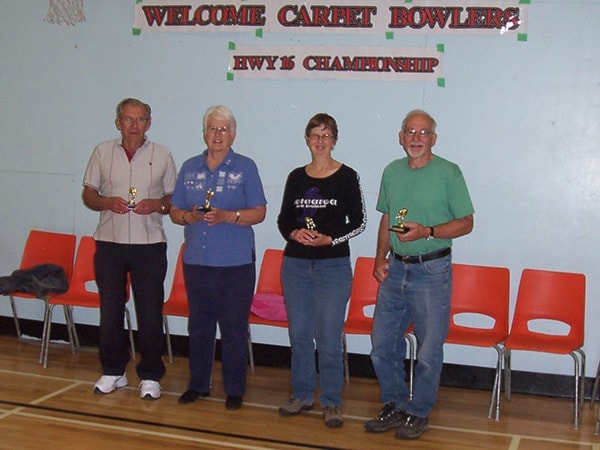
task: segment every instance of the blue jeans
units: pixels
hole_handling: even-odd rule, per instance
[[[346,306],[349,299],[352,280],[352,268],[348,257],[312,260],[296,258],[284,257],[282,269],[282,281],[289,324],[289,335],[292,353],[291,364],[291,384],[294,398],[306,403],[313,403],[317,382],[317,375],[315,359],[315,341],[318,354],[320,398],[321,406],[342,406],[341,393],[343,386],[343,374],[342,335],[345,319]]]
[[[428,417],[436,401],[443,362],[443,345],[448,333],[452,276],[451,255],[422,263],[406,264],[390,257],[388,277],[380,285],[374,317],[371,358],[381,390],[381,400],[384,404],[392,402],[399,408],[418,417]],[[404,361],[406,353],[406,345],[404,334],[411,323],[415,324],[413,329],[417,339],[417,362],[415,369],[413,400],[409,403],[409,391],[405,381]]]

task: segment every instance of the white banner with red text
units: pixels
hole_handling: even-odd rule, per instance
[[[261,78],[282,79],[299,78],[310,79],[319,78],[352,80],[409,81],[426,81],[443,83],[442,60],[443,46],[431,47],[401,47],[395,46],[373,47],[335,46],[242,46],[229,43],[230,57],[227,77],[231,81],[241,78]]]
[[[213,32],[250,31],[261,37],[263,33],[319,33],[382,34],[391,40],[395,34],[480,34],[496,35],[515,34],[519,36],[527,36],[527,7],[531,0],[395,0],[346,0],[310,1],[291,3],[272,0],[254,1],[250,2],[241,0],[213,4],[200,1],[187,1],[136,0],[133,34],[150,31],[173,32],[191,31],[198,32]]]

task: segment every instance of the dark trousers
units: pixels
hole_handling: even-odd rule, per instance
[[[124,310],[127,297],[126,287],[128,273],[131,279],[138,329],[138,348],[141,358],[136,367],[137,374],[141,380],[151,380],[158,381],[165,375],[165,367],[162,358],[165,343],[164,338],[162,312],[164,297],[164,281],[167,268],[166,243],[148,244],[120,244],[97,241],[95,257],[95,274],[101,300],[99,336],[99,353],[104,375],[123,375],[130,358],[129,346],[124,326]]]
[[[241,396],[245,395],[248,354],[247,338],[248,334],[248,318],[254,290],[255,278],[255,264],[230,267],[213,267],[184,264],[184,275],[189,306],[189,315],[188,328],[190,351],[189,365],[190,369],[190,378],[189,389],[199,392],[208,392],[210,387],[214,356],[214,342],[218,323],[221,336],[222,362],[222,374],[225,393],[229,396]]]

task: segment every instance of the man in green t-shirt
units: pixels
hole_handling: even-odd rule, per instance
[[[416,110],[407,113],[398,136],[407,156],[392,162],[386,167],[383,174],[376,209],[382,213],[378,234],[374,274],[380,285],[374,316],[371,357],[381,390],[381,399],[384,405],[378,417],[365,423],[366,431],[381,432],[396,428],[395,437],[401,439],[415,439],[428,429],[428,417],[436,401],[443,360],[443,347],[448,331],[452,278],[451,251],[452,239],[468,234],[473,228],[473,206],[460,168],[455,164],[431,153],[437,139],[435,120],[426,111]],[[406,353],[405,333],[412,323],[418,344],[413,396],[409,402],[410,392],[404,381],[404,360]]]

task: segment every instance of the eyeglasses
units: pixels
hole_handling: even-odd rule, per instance
[[[307,136],[312,140],[317,141],[321,139],[326,140],[334,139],[334,136],[331,134],[323,134],[321,135],[316,133],[312,133]]]
[[[403,132],[407,137],[414,138],[418,135],[419,137],[424,138],[429,137],[434,134],[434,131],[424,129],[420,130],[409,129],[405,129]]]
[[[220,127],[212,126],[208,128],[208,132],[215,134],[224,135],[230,132],[230,129],[227,127]]]
[[[138,125],[143,125],[147,123],[150,119],[151,118],[141,117],[137,117],[135,118],[127,116],[125,117],[121,117],[120,119],[123,123],[127,125],[131,125],[135,122]]]

